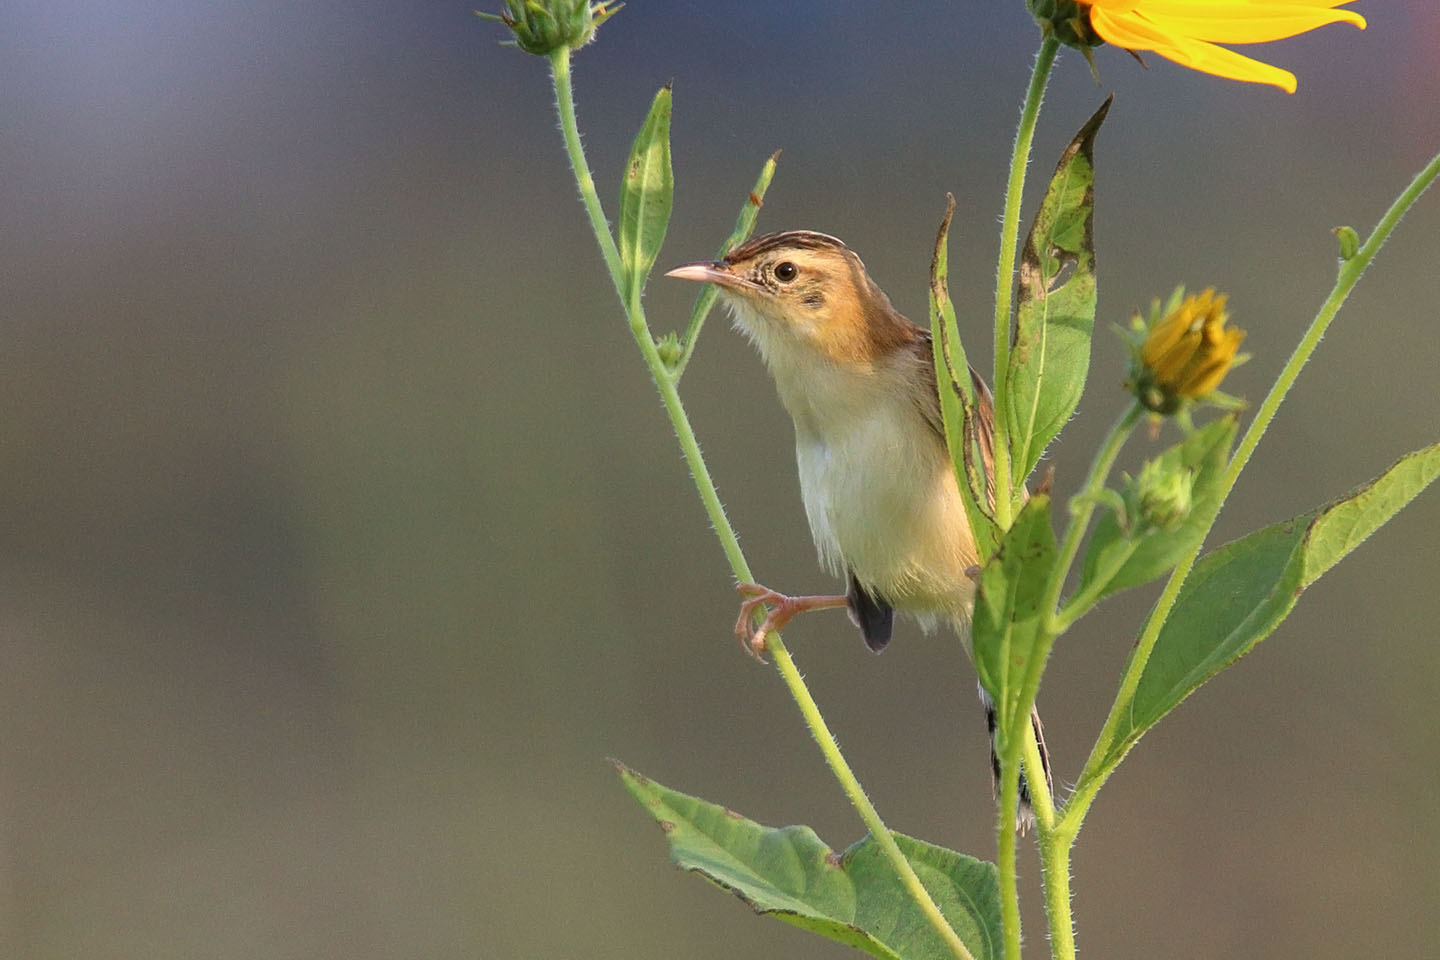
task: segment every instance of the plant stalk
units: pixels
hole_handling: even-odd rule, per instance
[[[1068,609],[1058,613],[1060,596],[1115,461],[1144,411],[1138,401],[1133,401],[1112,426],[1095,458],[1084,486],[1073,502],[1071,520],[1046,592],[1045,608],[1047,616],[1046,635],[1054,638],[1085,609]],[[1095,602],[1084,593],[1072,598],[1070,606]]]
[[[1040,843],[1046,912],[1050,936],[1052,960],[1075,960],[1076,952],[1070,889],[1070,855],[1074,837],[1072,833],[1057,831],[1042,831],[1039,839]]]
[[[1060,44],[1052,32],[1046,31],[1037,54],[1022,111],[1010,162],[1002,224],[1001,244],[997,265],[994,328],[994,423],[995,516],[1000,529],[1007,531],[1013,518],[1014,490],[1025,478],[1012,478],[1008,425],[1008,372],[1010,349],[1012,295],[1021,210],[1026,173],[1035,128],[1046,87]]]
[[[1056,808],[1044,780],[1043,766],[1030,721],[1043,670],[1055,641],[1066,625],[1055,613],[1061,591],[1111,469],[1143,410],[1138,403],[1132,403],[1113,424],[1094,460],[1075,509],[1048,585],[1043,608],[1048,612],[1025,678],[1015,720],[1018,728],[1006,731],[1002,769],[1002,806],[997,858],[1001,882],[1002,918],[1007,958],[1019,958],[1019,909],[1015,873],[1014,809],[1005,806],[1013,792],[1018,802],[1019,764],[1023,755],[1040,837],[1043,876],[1052,944],[1069,943],[1073,953],[1073,933],[1069,907],[1068,864],[1058,873],[1049,867],[1056,859],[1051,838],[1056,825]]]
[[[1021,960],[1021,923],[1016,864],[1017,842],[1017,818],[1019,806],[1019,772],[1014,770],[1014,756],[1008,756],[1003,759],[999,808],[997,816],[997,861],[999,893],[1001,904],[1003,957],[1007,960]],[[1028,712],[1025,723],[1029,723]]]

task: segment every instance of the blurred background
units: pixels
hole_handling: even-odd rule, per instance
[[[561,147],[546,72],[464,4],[7,1],[0,10],[0,267],[4,296],[0,381],[0,955],[17,958],[841,957],[846,949],[769,920],[668,864],[661,833],[620,788],[607,756],[771,824],[807,822],[838,848],[862,835],[775,675],[736,650],[732,584],[588,233]],[[1079,946],[1090,956],[1415,957],[1433,949],[1440,858],[1438,496],[1433,489],[1314,588],[1275,636],[1192,698],[1138,747],[1091,812],[1074,863]],[[676,205],[661,266],[711,255],[767,155],[785,149],[760,228],[813,228],[844,237],[903,311],[923,321],[929,252],[948,190],[957,194],[951,285],[976,352],[987,332],[1005,164],[1036,37],[1021,4],[830,2],[631,2],[575,60],[577,95],[590,158],[612,214],[624,155],[657,86],[674,79]],[[1063,53],[1039,127],[1031,187],[1038,190],[1066,141],[1109,91],[1117,100],[1099,140],[1096,226],[1101,302],[1091,393],[1050,457],[1061,493],[1073,490],[1120,403],[1125,353],[1107,326],[1179,283],[1226,289],[1255,358],[1226,387],[1258,401],[1332,283],[1336,224],[1366,230],[1440,144],[1440,23],[1429,0],[1368,1],[1369,31],[1336,26],[1257,51],[1300,76],[1294,97],[1100,49],[1101,88],[1077,54]],[[1439,194],[1410,215],[1339,318],[1227,506],[1215,542],[1332,499],[1438,435]],[[989,859],[995,843],[985,740],[970,667],[954,641],[905,627],[877,659],[839,613],[803,619],[786,636],[858,773],[893,827]],[[792,592],[823,592],[795,481],[790,425],[759,362],[717,315],[706,330],[683,391],[723,496],[761,579]],[[1152,588],[1114,599],[1058,646],[1041,698],[1059,778],[1073,780],[1105,713]],[[657,333],[683,324],[695,290],[657,277],[646,300]],[[1045,954],[1035,851],[1022,849],[1030,954]]]

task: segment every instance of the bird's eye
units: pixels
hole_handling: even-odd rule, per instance
[[[794,280],[798,273],[798,269],[794,263],[789,261],[784,261],[777,264],[773,269],[773,273],[776,279],[783,283],[788,283]]]

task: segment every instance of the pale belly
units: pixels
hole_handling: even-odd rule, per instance
[[[822,562],[837,575],[852,570],[862,585],[900,612],[914,617],[927,627],[946,620],[961,629],[968,622],[975,587],[970,575],[977,560],[964,510],[944,448],[926,425],[918,421],[910,436],[896,436],[893,420],[856,423],[842,436],[829,438],[797,437],[797,460],[806,512]]]

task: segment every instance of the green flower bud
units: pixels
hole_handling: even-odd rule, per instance
[[[1192,508],[1193,470],[1165,464],[1160,459],[1145,463],[1137,477],[1128,479],[1123,495],[1132,529],[1166,530],[1175,527],[1188,517]]]
[[[657,351],[663,363],[669,368],[673,369],[683,354],[683,348],[676,333],[672,331],[667,333],[656,342]]]
[[[476,12],[479,17],[504,23],[514,33],[514,39],[506,44],[518,47],[528,53],[543,56],[564,48],[575,50],[593,40],[597,27],[624,6],[612,6],[613,0],[597,3],[586,0],[505,0],[506,10],[497,15]]]
[[[1358,254],[1360,243],[1357,232],[1350,226],[1335,227],[1332,232],[1336,237],[1338,242],[1340,259],[1348,261]]]

